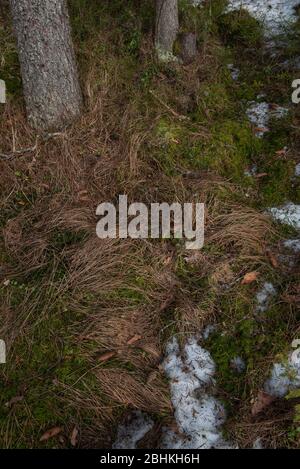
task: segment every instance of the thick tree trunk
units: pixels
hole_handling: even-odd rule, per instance
[[[173,48],[179,29],[178,6],[178,0],[156,0],[156,35],[155,39],[156,47],[158,55],[161,60],[168,60],[174,58],[173,53]]]
[[[24,93],[29,121],[35,128],[43,130],[55,130],[60,129],[81,113],[82,97],[78,77],[72,41],[66,0],[10,0],[10,4],[18,48],[23,84]]]

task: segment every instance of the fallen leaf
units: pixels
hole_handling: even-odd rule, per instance
[[[263,410],[269,406],[274,402],[275,398],[272,396],[263,391],[259,391],[258,395],[253,405],[251,410],[252,416],[255,416],[262,412]]]
[[[79,431],[76,426],[75,426],[71,434],[70,441],[72,446],[74,447],[76,446],[78,441],[78,437]]]
[[[134,335],[132,338],[127,341],[127,345],[132,345],[141,340],[142,338],[142,336],[140,335]]]
[[[256,132],[268,132],[269,130],[268,128],[264,127],[255,127],[254,130]]]
[[[255,175],[255,178],[259,179],[260,178],[269,176],[268,175],[268,173],[259,173]]]
[[[244,277],[241,283],[243,285],[251,284],[252,283],[257,280],[258,276],[259,276],[259,272],[254,272],[247,273]]]
[[[116,352],[109,352],[105,353],[98,358],[99,361],[101,362],[105,362],[109,360],[115,356],[116,354]]]
[[[274,153],[278,156],[284,156],[286,154],[287,150],[288,149],[284,148],[282,149],[277,151]]]
[[[40,439],[40,442],[47,441],[52,438],[58,435],[62,432],[62,428],[60,427],[55,427],[45,432]]]
[[[277,257],[269,250],[267,250],[267,254],[271,263],[271,264],[276,270],[279,266],[279,263]]]

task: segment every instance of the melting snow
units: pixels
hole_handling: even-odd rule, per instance
[[[136,449],[136,444],[152,429],[154,424],[150,417],[144,413],[140,411],[136,411],[131,414],[129,421],[119,426],[117,434],[117,438],[115,442],[112,447],[114,449]]]
[[[253,445],[253,449],[258,450],[264,449],[262,440],[261,438],[257,438],[254,443]]]
[[[242,373],[245,371],[246,365],[244,360],[240,357],[236,357],[231,360],[231,367],[238,373]]]
[[[202,334],[204,340],[207,340],[211,334],[213,334],[216,330],[216,326],[214,325],[207,325],[203,331]]]
[[[299,230],[300,228],[300,205],[295,205],[294,203],[290,202],[279,208],[273,208],[269,209],[270,212],[274,219],[280,222],[291,226]]]
[[[244,172],[244,175],[250,177],[255,177],[257,175],[258,169],[257,165],[254,165],[248,169]]]
[[[274,363],[272,371],[270,377],[265,384],[265,391],[269,394],[275,397],[281,398],[287,395],[289,391],[296,389],[300,387],[300,352],[295,351],[290,353],[286,362],[287,363]]]
[[[288,109],[278,106],[274,108],[267,103],[263,102],[258,103],[254,101],[250,102],[246,113],[251,123],[257,128],[255,134],[261,138],[265,133],[269,131],[268,127],[270,118],[275,118],[279,119],[287,115]]]
[[[181,435],[169,429],[165,429],[163,437],[162,447],[172,449],[198,449],[221,448],[229,448],[229,444],[224,441],[222,435],[220,427],[225,422],[225,411],[223,405],[216,399],[212,396],[208,394],[208,388],[214,384],[213,378],[215,371],[215,365],[209,353],[198,344],[196,338],[189,339],[185,346],[183,355],[181,355],[177,339],[173,338],[167,347],[165,360],[163,364],[165,372],[170,381],[172,401],[179,430]]]
[[[230,0],[228,8],[228,12],[242,8],[246,9],[248,12],[258,20],[262,21],[265,27],[266,36],[269,37],[273,35],[279,34],[284,31],[284,27],[289,23],[297,20],[295,13],[295,7],[299,5],[299,0]]]
[[[268,309],[271,299],[276,296],[276,290],[273,285],[272,283],[266,282],[265,282],[261,290],[257,293],[256,297],[257,301],[257,305],[256,310],[259,312],[264,312]]]
[[[237,81],[239,79],[240,71],[236,66],[235,68],[233,64],[228,64],[227,66],[229,71],[230,71],[232,79],[235,81]]]
[[[283,244],[284,247],[291,250],[295,253],[300,253],[300,239],[294,239],[290,240],[285,240]]]

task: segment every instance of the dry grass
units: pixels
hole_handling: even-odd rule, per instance
[[[84,54],[90,59],[82,70],[86,111],[79,121],[59,134],[37,136],[27,125],[22,102],[8,102],[0,122],[1,145],[0,150],[0,197],[2,232],[0,243],[1,263],[0,282],[10,279],[29,283],[36,280],[37,290],[26,290],[17,305],[9,288],[4,291],[1,306],[0,336],[5,337],[12,356],[16,360],[18,341],[25,341],[28,357],[33,350],[36,330],[52,317],[54,307],[59,309],[61,320],[68,309],[75,317],[66,327],[65,335],[77,348],[84,363],[82,374],[69,382],[58,379],[49,393],[73,411],[73,418],[81,428],[80,447],[110,446],[112,430],[124,411],[137,408],[163,417],[172,413],[168,391],[160,365],[163,356],[165,340],[175,331],[182,337],[199,331],[217,316],[217,300],[224,281],[234,284],[241,274],[232,270],[236,263],[243,263],[243,269],[264,265],[266,246],[274,234],[269,218],[246,206],[219,199],[218,192],[225,190],[233,196],[239,189],[212,172],[187,172],[178,160],[177,175],[166,175],[153,155],[161,143],[152,129],[163,116],[171,116],[176,123],[193,106],[201,105],[198,91],[202,82],[218,75],[218,42],[212,41],[204,44],[196,65],[177,70],[177,81],[160,72],[152,83],[156,93],[144,104],[144,92],[134,85],[134,77],[125,73],[121,59],[108,54],[105,63],[93,46],[98,38],[93,37],[85,46]],[[210,287],[206,295],[178,275],[178,262],[187,256],[182,246],[164,242],[118,240],[99,240],[96,236],[96,206],[102,202],[117,202],[118,194],[127,194],[129,201],[151,202],[196,201],[206,202],[207,252],[190,257],[187,263],[196,268],[199,281],[210,277]],[[14,407],[5,422],[3,445],[9,447],[17,442],[11,436],[22,427]],[[27,445],[33,447],[38,441],[30,408],[24,401],[25,429],[18,437],[18,443],[33,435]],[[191,138],[206,142],[210,137],[209,125],[200,124],[190,132]],[[143,43],[141,53],[150,61],[151,40]],[[87,424],[81,414],[83,410],[90,410],[92,417]],[[109,43],[110,32],[101,32],[101,41]],[[67,435],[71,432],[74,421],[65,421]],[[61,241],[60,237],[66,234],[70,241]],[[90,375],[95,386],[90,390]]]

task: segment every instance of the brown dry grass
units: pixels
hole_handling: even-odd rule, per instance
[[[77,346],[86,364],[82,376],[71,384],[56,380],[55,391],[56,398],[74,410],[77,421],[83,426],[80,446],[110,445],[109,434],[125,409],[140,409],[160,415],[170,414],[171,409],[167,386],[160,367],[165,341],[174,330],[183,338],[188,334],[198,332],[216,315],[216,299],[225,274],[234,282],[238,276],[232,278],[231,265],[239,261],[244,267],[264,264],[266,243],[274,233],[270,222],[265,216],[246,206],[218,200],[218,189],[225,189],[234,195],[236,187],[214,174],[205,172],[188,173],[178,164],[179,176],[166,176],[151,152],[161,144],[150,130],[163,115],[172,116],[176,122],[192,103],[196,107],[195,94],[201,82],[217,74],[219,64],[216,53],[219,44],[207,42],[196,65],[183,68],[175,85],[165,76],[158,76],[156,85],[158,98],[152,95],[150,103],[143,105],[143,94],[130,83],[119,62],[110,56],[104,65],[90,43],[85,44],[90,57],[83,81],[86,110],[80,120],[61,133],[37,136],[27,125],[22,102],[8,102],[0,122],[1,145],[0,170],[1,220],[2,224],[0,281],[17,279],[28,280],[34,274],[40,275],[37,291],[27,293],[16,306],[8,288],[1,301],[1,313],[4,319],[0,327],[0,335],[7,338],[8,348],[15,354],[14,347],[19,338],[25,339],[28,351],[32,350],[35,327],[51,314],[51,307],[62,299],[64,306],[74,313],[74,321],[65,332]],[[191,261],[199,270],[199,280],[210,275],[213,288],[201,302],[190,285],[177,276],[177,260],[186,256],[183,247],[167,242],[99,240],[95,233],[97,205],[105,201],[117,202],[117,195],[127,193],[129,201],[152,202],[197,201],[206,202],[207,247],[214,247],[215,251],[202,254]],[[4,445],[10,447],[14,427],[20,428],[13,410],[6,422]],[[190,137],[206,141],[209,137],[209,130],[200,124]],[[56,235],[68,231],[74,238],[71,243],[60,245]],[[91,424],[81,422],[81,409],[89,409],[94,417]],[[85,377],[91,374],[97,385],[91,391]],[[144,41],[142,52],[149,55],[151,42]],[[64,276],[57,276],[63,263]],[[100,361],[107,352],[111,354],[109,359]],[[65,422],[69,433],[73,423]],[[26,422],[32,418],[28,408]],[[135,336],[140,338],[130,343]]]
[[[262,260],[266,240],[272,232],[268,219],[253,210],[240,206],[220,206],[215,197],[216,188],[228,183],[205,173],[196,175],[191,185],[189,178],[167,177],[145,159],[144,144],[148,134],[144,131],[138,132],[129,111],[120,119],[109,99],[109,83],[105,82],[99,94],[94,95],[88,82],[91,103],[89,110],[77,124],[59,135],[36,138],[26,124],[24,114],[11,103],[7,110],[7,119],[1,119],[0,131],[4,138],[1,151],[14,157],[1,161],[1,198],[6,220],[3,230],[3,246],[10,259],[3,266],[1,278],[26,278],[45,267],[49,270],[41,288],[48,290],[54,282],[55,287],[45,303],[43,290],[33,296],[25,297],[15,313],[11,311],[9,294],[3,303],[6,319],[0,333],[10,338],[8,347],[13,349],[14,340],[21,334],[29,336],[39,313],[39,321],[50,305],[63,295],[68,294],[69,308],[82,314],[82,319],[74,324],[70,332],[79,345],[82,355],[90,365],[86,372],[91,372],[97,380],[101,397],[77,389],[77,385],[57,384],[63,400],[75,410],[83,406],[92,410],[99,435],[90,445],[103,440],[107,428],[123,408],[135,408],[156,413],[170,413],[168,390],[158,367],[163,353],[163,343],[174,325],[182,336],[200,330],[214,315],[214,300],[208,299],[204,309],[191,299],[187,301],[189,293],[175,276],[175,262],[182,249],[174,256],[174,248],[166,242],[161,244],[142,241],[98,240],[95,234],[95,207],[103,201],[115,201],[118,194],[127,193],[130,200],[150,201],[163,200],[188,200],[192,190],[197,189],[199,200],[207,202],[207,242],[235,258]],[[65,230],[84,235],[80,241],[57,252],[54,240],[56,233]],[[56,265],[63,261],[67,273],[59,283],[54,280]],[[104,363],[99,362],[99,357],[106,352],[116,353],[111,359]],[[175,318],[167,321],[173,326],[165,328],[165,313],[171,309]],[[209,263],[201,264],[201,269],[213,268],[215,258],[208,256]],[[128,341],[136,335],[142,338],[136,343],[128,346]],[[18,154],[13,152],[36,146],[32,151]],[[15,200],[16,191],[22,194],[20,205]],[[159,194],[152,186],[153,179],[159,184]],[[93,298],[87,302],[83,299],[87,293]],[[113,133],[118,133],[118,140],[110,138]],[[154,371],[158,375],[147,384]],[[85,427],[84,446],[89,430]],[[135,372],[126,370],[129,363]],[[139,298],[137,305],[130,297]],[[16,178],[16,172],[21,173],[21,178]]]

